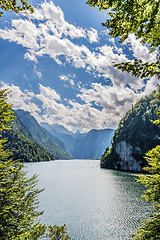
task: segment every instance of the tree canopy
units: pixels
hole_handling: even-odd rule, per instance
[[[6,147],[6,143],[7,139],[3,138],[1,133],[0,136],[1,136],[0,143],[0,234],[1,240],[36,240],[48,237],[51,239],[71,239],[67,234],[65,225],[61,227],[56,226],[58,225],[48,227],[48,234],[46,231],[47,227],[43,224],[41,224],[38,217],[44,212],[37,211],[38,205],[38,195],[42,190],[36,189],[37,180],[37,176],[35,175],[28,179],[24,170],[24,165],[18,161],[18,159],[13,160],[13,153],[9,151]],[[7,130],[11,128],[12,123],[15,117],[11,109],[12,105],[7,103],[7,90],[0,90],[0,133]]]
[[[129,33],[134,33],[137,37],[141,39],[143,43],[148,43],[152,50],[159,49],[160,37],[160,1],[158,0],[127,0],[129,1],[123,0],[88,0],[87,3],[91,6],[96,6],[101,10],[109,10],[108,12],[109,18],[103,25],[110,29],[110,35],[117,37],[121,37],[121,41],[127,39]]]
[[[133,235],[133,239],[138,240],[155,240],[160,239],[160,145],[158,145],[147,153],[145,157],[149,165],[150,166],[143,168],[151,175],[140,175],[138,181],[140,182],[146,186],[146,191],[143,195],[142,197],[144,200],[152,203],[154,207],[154,212],[149,219],[144,220],[142,224],[138,229]]]
[[[18,1],[22,4],[20,5],[17,4],[17,0],[0,0],[0,17],[2,17],[3,13],[6,11],[12,11],[18,14],[18,13],[23,11],[28,10],[32,13],[34,12],[33,8],[28,2],[28,0],[22,0]]]
[[[109,29],[109,34],[114,37],[120,37],[120,42],[122,42],[129,37],[129,33],[133,33],[140,39],[142,43],[147,44],[151,52],[153,51],[157,51],[157,61],[151,63],[147,62],[143,63],[141,59],[135,59],[134,61],[117,64],[113,65],[123,71],[131,72],[134,76],[142,78],[155,77],[160,77],[160,31],[160,0],[92,0],[88,0],[87,3],[91,6],[96,6],[101,10],[106,10],[109,16],[107,20],[103,25]],[[143,169],[151,174],[151,176],[141,175],[138,180],[147,187],[145,194],[141,197],[150,202],[154,205],[154,211],[149,219],[145,220],[141,226],[140,226],[135,234],[133,234],[133,239],[138,240],[155,240],[160,239],[160,146],[158,145],[147,153],[145,156],[148,166]],[[112,148],[108,149],[106,151],[102,157],[103,162],[106,156],[106,161],[111,161],[110,156],[110,152],[112,152]],[[158,119],[152,122],[160,126],[160,110],[157,108]],[[160,87],[158,90],[158,99],[160,102]],[[119,128],[121,127],[119,124]]]
[[[159,134],[158,121],[156,112],[160,105],[159,101],[157,97],[158,91],[154,91],[149,95],[140,99],[133,107],[126,112],[125,116],[121,119],[112,139],[112,146],[110,149],[106,149],[106,152],[102,155],[101,160],[101,167],[108,168],[113,168],[117,167],[123,169],[125,165],[119,165],[120,160],[123,162],[119,155],[116,152],[117,147],[120,143],[125,142],[131,146],[132,150],[132,156],[137,162],[141,163],[141,168],[146,166],[146,161],[144,158],[144,154],[148,151],[157,146],[160,142],[158,138]],[[154,121],[157,125],[153,124]]]
[[[12,157],[12,153],[5,149],[5,145],[6,139],[1,139],[0,142],[0,235],[2,240],[17,239],[36,239],[44,233],[46,228],[45,226],[40,224],[37,218],[42,213],[37,211],[37,203],[38,205],[37,196],[42,191],[35,189],[36,179],[36,175],[29,179],[26,178],[26,173],[22,169],[24,164],[20,164],[18,160],[13,162]],[[10,128],[13,120],[15,118],[11,109],[11,105],[7,103],[7,90],[0,90],[0,132]]]
[[[122,42],[129,37],[129,33],[133,33],[140,39],[142,43],[146,43],[150,49],[150,52],[157,51],[157,61],[153,63],[147,62],[143,64],[141,59],[137,59],[133,62],[129,62],[117,64],[114,66],[123,71],[131,72],[134,76],[142,78],[150,77],[155,76],[160,76],[160,58],[159,54],[160,40],[160,1],[158,0],[113,0],[88,0],[87,3],[90,6],[98,7],[100,11],[101,10],[106,10],[108,14],[108,18],[106,23],[101,24],[109,29],[109,34],[114,37],[120,37],[120,42]]]

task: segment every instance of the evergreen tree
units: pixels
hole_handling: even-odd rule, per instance
[[[45,231],[46,227],[38,222],[38,216],[42,214],[41,212],[37,211],[37,203],[38,205],[37,196],[42,191],[35,189],[36,181],[36,175],[29,179],[26,178],[26,173],[22,169],[24,164],[21,164],[17,161],[12,161],[11,153],[7,150],[4,149],[5,145],[6,139],[2,139],[0,142],[0,235],[2,240],[7,240],[14,239],[18,240],[21,239],[25,240],[34,239],[38,239]],[[0,93],[0,131],[10,128],[14,118],[13,113],[11,110],[11,105],[7,104],[7,90],[2,90]]]
[[[64,240],[68,240],[72,239],[68,236],[66,229],[66,225],[64,223],[64,225],[60,227],[56,225],[52,226],[50,226],[48,227],[48,231],[49,233],[45,236],[47,236],[52,240],[62,240],[60,239]]]
[[[160,239],[160,145],[158,145],[147,153],[145,157],[149,165],[149,166],[144,168],[147,172],[151,174],[150,176],[144,175],[139,176],[139,177],[138,181],[145,185],[147,189],[145,193],[142,197],[145,200],[152,203],[154,207],[154,212],[149,219],[143,221],[143,223],[133,235],[133,239],[136,240],[156,240]]]
[[[146,43],[150,49],[150,52],[157,51],[157,61],[152,63],[144,62],[140,59],[135,59],[134,62],[127,62],[119,64],[115,64],[115,67],[124,71],[131,72],[134,76],[142,78],[146,78],[154,76],[158,78],[160,77],[160,32],[160,0],[142,0],[138,1],[134,0],[88,0],[87,3],[91,6],[96,6],[101,10],[106,10],[109,16],[108,20],[103,25],[109,29],[109,34],[114,37],[120,37],[120,42],[122,42],[129,37],[129,33],[133,33],[140,39],[142,43]],[[146,155],[145,158],[149,165],[148,167],[144,168],[144,170],[148,171],[152,176],[140,175],[139,181],[147,187],[147,191],[143,196],[144,199],[152,203],[154,207],[154,212],[150,218],[144,221],[143,225],[140,226],[137,231],[134,235],[134,239],[139,240],[156,240],[160,239],[160,146],[158,146],[149,151]],[[157,108],[157,112],[159,119],[153,122],[160,126],[160,110]],[[159,89],[159,101],[160,99],[160,87]],[[106,153],[108,158],[108,151],[107,153]]]
[[[41,190],[35,189],[36,181],[36,175],[29,179],[26,178],[25,173],[22,169],[24,165],[17,162],[12,162],[12,159],[4,161],[0,161],[0,235],[2,240],[17,240],[24,239],[22,240],[37,239],[44,234],[46,228],[45,225],[40,224],[37,218],[41,213],[37,211],[37,203],[38,205],[37,197],[40,191]]]
[[[145,193],[142,197],[145,200],[152,203],[154,207],[154,212],[149,219],[145,220],[143,223],[133,235],[133,239],[138,240],[155,240],[160,239],[160,145],[158,145],[147,153],[145,157],[146,160],[149,166],[144,168],[144,170],[151,174],[150,176],[142,175],[140,175],[138,181],[145,185],[147,189]],[[160,126],[160,109],[157,109],[158,120],[152,122]],[[160,101],[160,85],[158,88],[157,97]]]
[[[37,176],[35,175],[28,179],[26,177],[26,173],[23,169],[24,165],[17,160],[13,161],[12,153],[8,151],[5,147],[6,139],[1,138],[0,143],[0,240],[37,240],[42,237],[48,237],[51,239],[71,239],[66,233],[65,225],[59,228],[57,225],[48,227],[48,233],[46,233],[47,227],[39,222],[38,217],[44,212],[37,211],[38,205],[38,195],[43,190],[36,190]],[[7,90],[0,90],[0,132],[7,130],[11,128],[12,122],[15,118],[11,109],[11,105],[7,103]]]

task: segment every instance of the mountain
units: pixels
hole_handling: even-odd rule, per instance
[[[74,148],[72,152],[72,155],[77,157],[78,158],[92,159],[100,158],[100,157],[104,151],[105,147],[111,145],[111,141],[114,131],[113,129],[107,129],[97,130],[93,129],[87,133],[83,134],[77,133],[75,134],[74,143]]]
[[[67,129],[62,126],[58,124],[53,124],[52,127],[55,131],[59,133],[64,134],[72,135],[73,133],[72,132],[67,130]]]
[[[9,150],[8,151],[13,153],[13,157],[12,155],[13,160],[18,160],[21,162],[32,162],[49,161],[54,159],[54,155],[44,150],[44,148],[38,144],[35,140],[32,141],[28,139],[21,134],[17,131],[12,129],[5,131],[2,132],[2,136],[3,138],[7,138],[7,141],[5,145],[5,149]]]
[[[143,167],[147,164],[145,159],[143,157],[146,152],[154,147],[160,143],[159,136],[160,138],[160,130],[152,121],[156,120],[158,117],[156,114],[157,109],[159,109],[160,105],[159,101],[156,96],[157,92],[155,90],[153,93],[137,102],[134,107],[131,108],[121,120],[117,129],[114,134],[112,141],[112,145],[110,149],[106,149],[104,153],[101,158],[101,167],[106,168],[126,171],[141,172]]]
[[[62,142],[61,144],[61,141],[54,137],[49,133],[41,126],[40,125],[32,115],[30,115],[30,113],[23,110],[16,110],[16,112],[15,113],[20,122],[24,123],[23,124],[27,129],[30,135],[47,151],[53,154],[56,160],[57,159],[71,159],[72,157],[71,155],[66,152],[58,145],[54,142],[55,138],[62,146],[64,146]],[[31,137],[29,136],[28,136],[29,138]]]
[[[111,140],[113,136],[114,130],[115,129],[107,129],[97,130],[93,129],[87,133],[80,133],[79,131],[75,133],[72,132],[59,125],[50,125],[46,123],[41,123],[41,127],[42,126],[54,136],[61,140],[64,143],[65,147],[71,155],[78,159],[93,159],[100,158],[106,147],[111,145]]]

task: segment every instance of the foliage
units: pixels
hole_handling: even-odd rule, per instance
[[[28,179],[26,177],[26,172],[23,171],[24,165],[17,160],[13,161],[14,155],[12,159],[11,156],[13,154],[6,149],[6,143],[7,139],[2,138],[2,134],[1,133],[0,148],[0,234],[1,240],[37,240],[46,236],[46,232],[47,227],[39,222],[38,217],[44,212],[37,211],[38,205],[38,197],[39,193],[44,190],[39,190],[35,188],[37,183],[37,176],[35,175]],[[12,133],[11,126],[13,121],[15,117],[14,114],[11,110],[11,105],[7,103],[7,89],[3,90],[0,90],[0,132],[4,134],[4,132]],[[51,239],[70,239],[68,235],[66,235],[66,230],[65,225],[61,227],[55,226],[49,226],[49,233],[47,236]],[[59,238],[52,238],[55,236],[59,236]],[[14,134],[18,137],[17,133]],[[25,137],[23,140],[26,141]],[[13,139],[17,142],[15,138]],[[59,233],[59,235],[55,234]]]
[[[18,240],[21,239],[25,240],[32,239],[36,239],[43,234],[45,230],[45,226],[41,224],[37,221],[37,217],[42,213],[36,210],[38,202],[37,199],[38,194],[42,191],[35,189],[36,179],[35,174],[32,178],[28,179],[25,177],[25,173],[26,172],[22,171],[23,165],[18,162],[13,162],[12,160],[0,161],[0,222],[0,235],[2,240],[7,240],[14,239]]]
[[[21,4],[22,5],[17,5],[17,0],[0,0],[0,7],[2,11],[0,12],[0,16],[1,18],[5,10],[6,11],[10,11],[10,10],[16,13],[17,15],[20,12],[22,12],[26,10],[29,10],[31,14],[32,12],[33,14],[34,10],[33,8],[29,3],[28,5],[28,0],[20,0]]]
[[[143,221],[143,223],[137,230],[133,235],[133,239],[138,240],[155,240],[160,239],[160,145],[158,145],[150,151],[145,155],[145,158],[148,164],[149,165],[143,169],[148,172],[150,174],[149,176],[143,175],[137,176],[140,178],[136,181],[138,181],[145,185],[146,189],[146,191],[142,196],[142,198],[146,201],[151,202],[154,207],[154,212],[149,219]],[[157,110],[158,120],[152,122],[160,126],[160,111],[158,108]],[[157,94],[157,98],[160,102],[160,85],[158,88]]]
[[[153,93],[137,102],[126,114],[121,120],[118,127],[114,133],[112,141],[112,145],[111,149],[104,154],[101,159],[101,167],[109,168],[113,168],[114,163],[119,162],[119,156],[116,152],[116,147],[118,143],[124,141],[132,146],[134,150],[134,158],[138,161],[142,161],[142,167],[146,166],[146,161],[143,157],[146,152],[154,147],[159,144],[158,136],[160,135],[158,126],[154,125],[151,121],[157,121],[157,117],[156,112],[159,107],[159,101],[157,98],[158,91],[154,91]],[[136,150],[137,146],[142,152],[137,152]]]
[[[32,142],[33,140],[37,142],[48,152],[50,152],[55,159],[70,159],[73,157],[68,153],[66,152],[54,142],[53,136],[50,134],[42,127],[40,125],[32,115],[30,115],[30,113],[19,109],[15,112],[18,122],[17,121],[13,123],[13,129],[21,133],[27,138],[29,138]]]
[[[158,55],[157,56],[157,61],[151,63],[147,62],[143,63],[141,59],[136,59],[132,62],[127,62],[113,65],[123,71],[131,72],[134,76],[142,78],[150,77],[155,76],[160,76],[160,61],[159,57],[160,35],[160,0],[140,0],[136,1],[130,0],[127,1],[123,0],[88,0],[87,4],[91,6],[96,6],[101,10],[106,10],[109,16],[106,23],[101,24],[109,29],[109,34],[114,37],[120,37],[120,42],[122,42],[129,37],[129,33],[133,33],[140,39],[142,43],[147,43],[151,51],[157,50]]]
[[[64,225],[60,227],[56,225],[52,226],[49,226],[47,230],[48,230],[49,233],[46,235],[52,240],[62,240],[60,239],[64,240],[68,240],[71,239],[68,235],[66,229],[67,231],[65,223]]]
[[[109,161],[108,157],[109,157],[112,150],[112,147],[108,148],[110,147],[107,147],[104,153],[101,157],[100,167],[101,165],[101,168],[104,164],[106,160],[108,162]]]
[[[28,179],[25,177],[25,173],[22,169],[24,164],[21,164],[17,161],[13,161],[10,157],[11,153],[7,150],[4,149],[4,144],[6,141],[6,139],[1,139],[0,142],[0,235],[2,240],[17,239],[15,240],[24,239],[36,239],[43,234],[45,230],[45,226],[40,224],[37,220],[37,218],[41,213],[36,210],[38,202],[37,201],[37,197],[40,191],[34,188],[36,183],[36,178],[35,174],[32,178]],[[0,132],[10,128],[14,118],[13,113],[11,110],[11,105],[7,104],[7,90],[0,90]]]
[[[10,129],[12,125],[12,123],[15,117],[13,115],[13,111],[11,109],[11,105],[6,103],[7,97],[7,95],[8,93],[6,89],[4,90],[0,90],[0,131],[3,131],[5,129]]]
[[[129,33],[133,33],[139,38],[140,38],[143,43],[148,43],[152,50],[159,48],[160,38],[160,2],[156,0],[143,0],[139,1],[127,0],[129,1],[121,0],[88,0],[87,3],[91,6],[96,6],[101,10],[108,10],[109,19],[103,25],[110,29],[110,35],[117,37],[121,37],[121,42],[128,38]]]
[[[147,189],[145,193],[142,197],[145,200],[152,203],[154,207],[154,212],[150,218],[144,221],[142,225],[140,226],[135,234],[133,234],[133,239],[138,240],[155,240],[160,239],[160,145],[158,145],[147,153],[145,157],[147,161],[149,166],[143,169],[152,175],[140,175],[138,181],[145,185]]]
[[[143,78],[153,77],[154,76],[159,77],[160,75],[160,61],[157,60],[155,63],[150,63],[148,62],[142,63],[142,60],[140,59],[134,59],[134,61],[133,63],[129,62],[131,61],[119,64],[114,64],[114,66],[123,71],[131,72],[133,76]]]
[[[50,153],[44,150],[37,142],[33,141],[31,141],[18,132],[12,129],[11,129],[7,131],[3,131],[2,136],[2,138],[7,138],[7,141],[5,145],[5,149],[9,150],[14,155],[12,156],[13,160],[19,159],[19,161],[24,162],[32,162],[49,161],[52,159],[53,161],[54,157],[53,154]]]
[[[120,37],[120,43],[127,39],[130,33],[134,33],[141,41],[143,43],[147,44],[151,51],[157,51],[157,61],[151,63],[147,62],[143,63],[141,59],[135,59],[134,61],[125,63],[115,64],[115,67],[124,71],[131,72],[134,76],[142,78],[152,77],[154,76],[160,78],[160,58],[159,54],[160,38],[160,1],[158,0],[104,0],[88,0],[87,3],[91,6],[98,6],[101,11],[103,9],[108,10],[109,17],[104,25],[111,31],[108,33],[114,37]],[[150,165],[143,170],[146,170],[153,175],[149,176],[141,175],[139,181],[146,185],[147,190],[143,197],[146,200],[152,202],[155,208],[155,212],[150,219],[145,220],[143,225],[138,228],[137,232],[133,235],[134,239],[145,240],[155,240],[160,239],[160,146],[158,145],[146,154],[145,160]],[[127,113],[125,117],[121,120],[113,138],[111,153],[109,157],[109,149],[106,153],[106,158],[103,156],[101,161],[105,167],[107,164],[106,160],[112,157],[113,161],[115,157],[115,147],[117,142],[123,139],[128,141],[132,141],[132,145],[141,142],[144,151],[145,147],[143,143],[149,141],[150,148],[154,147],[151,143],[154,130],[148,124],[150,119],[159,126],[160,124],[160,112],[159,108],[156,109],[159,117],[159,119],[150,118],[153,116],[152,110],[155,108],[148,108],[144,113],[143,99],[137,110],[135,107]],[[127,132],[132,139],[127,138],[126,131]],[[140,140],[136,137],[140,135]],[[146,128],[146,132],[142,131]]]
[[[38,205],[38,196],[41,191],[35,188],[37,183],[37,176],[35,175],[28,179],[26,177],[26,172],[23,171],[24,165],[17,160],[13,161],[14,155],[11,159],[11,154],[6,147],[5,142],[6,144],[7,139],[2,138],[0,141],[0,232],[1,240],[37,240],[42,237],[46,236],[46,226],[41,224],[37,218],[44,212],[37,211]],[[15,117],[11,109],[12,106],[7,103],[7,90],[0,90],[0,132],[10,132],[14,131],[10,129],[13,121]],[[66,230],[65,225],[61,227],[55,226],[49,226],[49,233],[47,236],[51,239],[70,239],[68,235],[66,235]],[[60,238],[52,238],[57,235]],[[27,139],[22,139],[25,141]],[[14,134],[18,137],[18,135]]]
[[[158,119],[152,122],[154,123],[154,124],[159,126],[160,128],[160,108],[158,108],[156,112],[156,113],[158,117]],[[158,90],[156,96],[159,102],[160,102],[160,85],[158,85]]]

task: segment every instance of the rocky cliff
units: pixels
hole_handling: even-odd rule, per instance
[[[146,162],[143,156],[144,156],[146,152],[154,147],[160,143],[159,136],[160,138],[160,130],[157,126],[152,123],[159,117],[155,114],[158,108],[159,110],[160,104],[156,96],[157,92],[155,90],[153,93],[137,102],[126,114],[120,122],[118,127],[114,134],[112,141],[112,145],[111,148],[107,148],[105,152],[101,158],[101,167],[106,168],[120,170],[124,171],[141,172],[143,167],[146,166]]]

